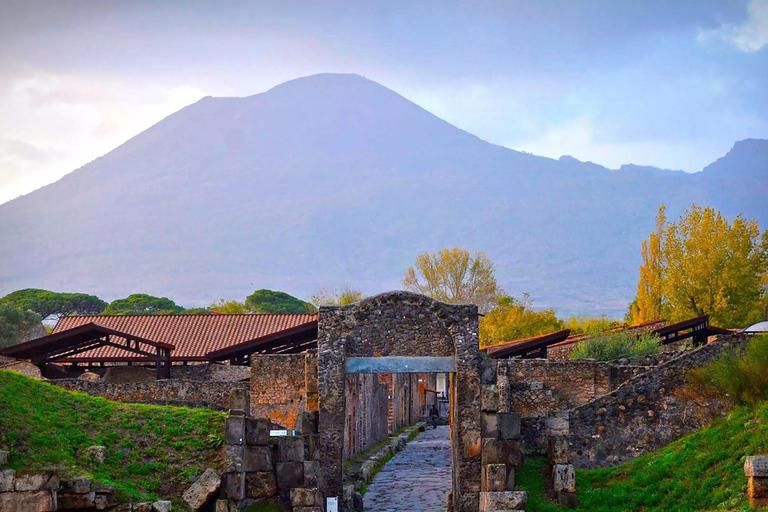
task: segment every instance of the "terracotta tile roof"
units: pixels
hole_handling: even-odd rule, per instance
[[[275,333],[317,320],[317,314],[218,314],[214,315],[113,315],[78,316],[62,317],[52,331],[55,333],[93,322],[118,331],[155,341],[172,344],[176,347],[172,352],[172,361],[206,361],[205,354]],[[66,361],[123,361],[136,360],[136,355],[116,348],[107,346],[79,354]]]

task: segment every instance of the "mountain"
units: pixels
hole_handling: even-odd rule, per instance
[[[664,202],[672,219],[692,203],[713,205],[731,217],[740,212],[767,227],[768,140],[739,141],[728,154],[699,173],[690,174],[627,166],[617,171],[567,157],[554,160],[495,146],[447,123],[385,87],[357,75],[322,74],[290,81],[261,94],[243,98],[204,98],[165,119],[110,152],[52,184],[0,206],[0,294],[27,287],[94,293],[108,300],[136,292],[168,296],[185,305],[205,304],[219,298],[241,298],[259,287],[281,289],[305,298],[319,289],[351,284],[371,293],[400,287],[400,278],[419,252],[453,246],[485,251],[497,262],[499,282],[512,294],[531,293],[537,306],[554,306],[562,313],[606,313],[621,316],[634,295],[641,242],[652,228],[657,207]]]

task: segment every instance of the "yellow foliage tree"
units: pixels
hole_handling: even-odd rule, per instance
[[[528,337],[555,332],[564,329],[563,321],[557,318],[553,309],[549,309],[541,311],[535,311],[532,307],[532,303],[526,293],[522,301],[509,297],[499,297],[497,306],[480,319],[480,345],[484,347]]]
[[[476,304],[481,313],[487,313],[496,303],[497,297],[503,293],[495,280],[495,264],[485,253],[475,252],[474,257],[468,250],[457,248],[447,248],[434,253],[425,252],[417,256],[414,266],[408,268],[402,281],[405,288],[449,304]]]
[[[630,307],[630,318],[635,323],[663,317],[672,322],[709,313],[713,324],[729,327],[745,326],[762,318],[766,300],[766,291],[762,284],[768,265],[768,232],[761,234],[758,222],[737,216],[732,223],[711,207],[703,208],[693,205],[677,223],[666,223],[663,205],[657,218],[655,231],[643,245],[643,257],[637,296]]]

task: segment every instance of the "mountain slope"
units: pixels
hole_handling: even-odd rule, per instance
[[[0,206],[0,294],[29,286],[94,293],[109,299],[137,291],[170,296],[182,304],[198,304],[222,297],[239,298],[260,287],[283,289],[305,297],[319,288],[351,283],[370,293],[398,287],[403,272],[419,252],[454,245],[485,251],[497,262],[500,281],[511,293],[531,292],[539,305],[556,306],[564,312],[603,311],[620,315],[633,295],[641,241],[651,229],[656,208],[664,201],[673,216],[693,202],[711,204],[727,212],[741,211],[768,225],[768,211],[756,200],[722,195],[723,186],[742,173],[728,164],[735,150],[699,175],[630,169],[615,171],[565,158],[557,161],[494,146],[445,122],[384,87],[360,76],[325,74],[295,80],[247,98],[205,98],[158,123],[115,150],[48,186]],[[768,175],[765,158],[753,168],[758,177]],[[768,153],[767,141],[755,141],[757,154]]]

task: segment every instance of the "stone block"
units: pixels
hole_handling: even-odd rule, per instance
[[[84,451],[84,455],[86,459],[100,465],[104,463],[106,456],[106,446],[89,446]]]
[[[227,499],[238,501],[243,498],[242,481],[241,472],[230,472],[224,474],[223,483],[222,482],[224,495]]]
[[[243,470],[247,472],[272,471],[273,467],[271,448],[267,446],[245,446],[243,458]]]
[[[554,492],[576,492],[576,483],[574,466],[571,464],[555,464],[552,470],[553,486]]]
[[[113,500],[109,499],[112,497],[104,494],[100,494],[96,493],[94,500],[94,506],[96,510],[107,510],[111,505]]]
[[[183,495],[182,498],[193,511],[200,511],[207,503],[211,502],[218,491],[221,484],[221,479],[217,473],[212,469],[208,468]]]
[[[321,487],[322,469],[319,461],[304,461],[304,485],[311,487]]]
[[[498,439],[492,438],[483,438],[482,441],[481,456],[483,464],[497,464],[502,462],[499,443]]]
[[[480,492],[480,505],[479,510],[482,512],[492,512],[510,510],[523,510],[527,501],[527,493],[520,491],[501,491],[497,492]]]
[[[318,433],[318,426],[319,412],[315,411],[303,411],[300,415],[298,419],[298,428],[299,432],[303,435],[316,434]]]
[[[519,443],[516,441],[507,440],[505,441],[499,441],[499,462],[503,462],[509,466],[518,467],[522,466],[523,462],[523,455]]]
[[[139,503],[134,503],[133,506],[132,512],[152,512],[152,502],[137,502]]]
[[[485,467],[485,477],[483,483],[484,491],[490,492],[497,491],[506,491],[506,483],[507,477],[505,464],[487,464]]]
[[[304,466],[303,462],[281,462],[277,464],[277,485],[280,490],[288,490],[297,487],[302,487],[304,484]]]
[[[225,442],[229,445],[240,445],[244,444],[245,436],[245,416],[234,416],[230,415],[226,420],[225,427]]]
[[[481,415],[481,438],[498,438],[497,414],[490,412],[483,412]]]
[[[226,445],[225,454],[225,472],[241,472],[243,469],[243,455],[244,449],[242,446],[234,445]]]
[[[482,360],[479,367],[480,377],[480,381],[481,385],[485,385],[496,384],[497,380],[497,373],[498,361],[494,360]]]
[[[280,438],[278,447],[279,459],[280,462],[304,462],[304,440],[302,436],[286,436]]]
[[[309,461],[313,460],[317,460],[318,454],[318,436],[313,434],[314,435],[306,435],[302,436],[304,440],[304,460]]]
[[[744,469],[745,475],[749,477],[768,477],[768,456],[749,456],[745,458]]]
[[[0,511],[7,512],[52,512],[56,510],[56,503],[53,493],[49,490],[31,492],[10,492],[0,493]]]
[[[353,504],[354,510],[363,511],[364,509],[364,500],[363,496],[359,491],[358,493],[357,491],[353,493]]]
[[[506,468],[507,474],[505,486],[505,491],[514,491],[515,487],[516,467],[512,466],[507,466]]]
[[[266,498],[274,496],[277,494],[277,484],[274,473],[271,471],[263,471],[265,472],[246,473],[246,497],[255,499]]]
[[[244,388],[233,388],[230,393],[230,413],[235,415],[248,416],[250,413],[250,393],[248,389]]]
[[[172,504],[171,501],[163,500],[154,502],[152,505],[153,507],[153,512],[171,512],[172,508]]]
[[[497,412],[499,405],[499,392],[498,387],[495,383],[488,385],[483,385],[481,388],[481,407],[482,411],[491,412]]]
[[[748,496],[751,498],[757,498],[768,499],[768,478],[760,477],[749,477],[748,482]]]
[[[14,470],[2,470],[0,473],[0,492],[10,492],[14,490],[14,482],[16,471]]]
[[[563,436],[567,437],[569,434],[569,415],[568,411],[554,411],[552,412],[548,412],[546,417],[547,425],[547,436]]]
[[[0,450],[0,467],[7,464],[10,456],[9,452]]]
[[[270,427],[270,420],[266,418],[246,418],[246,442],[248,445],[265,446],[269,444]]]
[[[58,508],[66,510],[73,509],[88,509],[95,508],[95,499],[96,497],[95,492],[89,492],[85,493],[58,493],[57,500],[58,498]]]
[[[16,473],[14,483],[14,491],[21,491],[56,490],[59,486],[59,481],[57,475],[51,472],[45,471],[27,471]]]
[[[566,464],[570,463],[570,447],[567,437],[547,437],[547,456],[550,464]]]
[[[224,499],[221,499],[216,501],[214,512],[230,512],[235,510],[236,509],[230,507],[230,503],[229,501]]]
[[[508,412],[497,414],[497,426],[500,440],[514,440],[519,439],[521,432],[522,415],[518,413]]]
[[[322,506],[322,500],[319,492],[317,488],[293,488],[290,492],[291,503],[293,507],[305,507]]]
[[[61,487],[60,492],[69,493],[82,494],[94,491],[91,479],[87,477],[78,477],[61,482]]]

